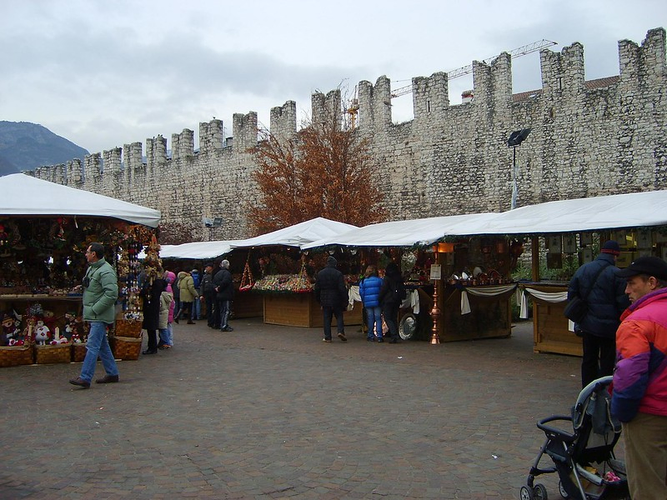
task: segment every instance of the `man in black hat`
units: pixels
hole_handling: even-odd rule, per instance
[[[343,312],[348,303],[348,294],[343,274],[336,268],[337,262],[333,256],[329,256],[327,262],[326,267],[318,272],[314,288],[316,301],[321,305],[323,313],[323,318],[324,342],[331,343],[332,340],[331,329],[332,315],[336,317],[338,337],[343,342],[347,341],[344,330]]]
[[[625,445],[625,458],[630,492],[633,499],[667,499],[667,263],[656,257],[640,257],[616,275],[626,280],[626,290],[632,305],[623,313],[616,337],[618,356],[613,378],[612,414],[622,422]]]
[[[614,265],[621,250],[617,242],[610,240],[603,245],[600,253],[595,260],[580,267],[570,281],[568,289],[568,301],[577,296],[587,304],[587,312],[582,321],[575,324],[575,332],[582,337],[583,356],[581,370],[582,388],[597,378],[612,375],[616,356],[615,335],[620,322],[620,315],[629,304],[625,291],[625,281],[614,274],[619,269]]]

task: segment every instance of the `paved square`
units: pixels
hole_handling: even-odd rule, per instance
[[[544,438],[534,422],[555,413],[568,414],[580,390],[579,358],[532,353],[532,323],[520,323],[508,339],[447,343],[435,347],[425,342],[405,342],[397,345],[369,343],[357,327],[347,328],[349,342],[323,343],[321,330],[264,325],[259,318],[233,320],[234,333],[209,330],[205,323],[175,325],[175,349],[119,364],[121,382],[82,390],[69,385],[68,379],[78,375],[81,364],[41,365],[0,369],[3,394],[0,409],[0,498],[304,498],[308,499],[375,498],[515,499]],[[546,485],[551,496],[558,498],[556,475],[537,479]],[[105,375],[99,362],[96,377]]]

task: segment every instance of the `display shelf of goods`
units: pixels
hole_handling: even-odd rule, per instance
[[[307,293],[313,291],[313,284],[309,281],[307,277],[301,274],[282,274],[280,275],[273,275],[267,276],[255,282],[253,290],[262,292],[285,293]]]
[[[116,336],[111,337],[111,347],[115,358],[123,360],[137,360],[140,354],[142,345],[142,335],[139,338]]]

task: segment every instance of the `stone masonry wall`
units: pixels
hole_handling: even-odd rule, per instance
[[[474,101],[454,106],[449,104],[447,74],[441,73],[412,79],[414,119],[402,124],[392,124],[390,79],[382,75],[374,84],[363,80],[358,87],[359,109],[357,132],[371,139],[373,153],[380,168],[377,181],[386,192],[387,220],[393,220],[511,209],[513,150],[506,145],[510,132],[531,127],[530,135],[517,149],[517,206],[556,200],[652,190],[667,189],[667,77],[665,29],[651,29],[641,45],[625,40],[619,42],[620,76],[585,82],[583,46],[577,42],[559,52],[541,51],[542,88],[531,93],[512,95],[511,57],[502,53],[491,65],[473,62]],[[199,124],[199,149],[195,152],[194,131],[186,129],[171,136],[171,158],[167,153],[167,140],[162,136],[146,139],[144,164],[141,143],[133,143],[58,165],[35,169],[34,176],[161,210],[164,223],[173,224],[192,234],[194,240],[234,239],[249,236],[245,208],[259,199],[251,175],[255,166],[249,149],[258,142],[257,114],[233,115],[233,137],[224,138],[221,119]],[[290,101],[271,110],[270,129],[275,134],[285,138],[296,132],[296,103]],[[312,95],[313,121],[328,108],[340,109],[340,91]],[[201,219],[223,217],[222,227],[206,228]]]

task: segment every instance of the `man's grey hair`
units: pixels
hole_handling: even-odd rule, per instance
[[[227,269],[229,269],[230,265],[229,261],[225,259],[226,260],[222,260],[220,264],[220,267]]]

